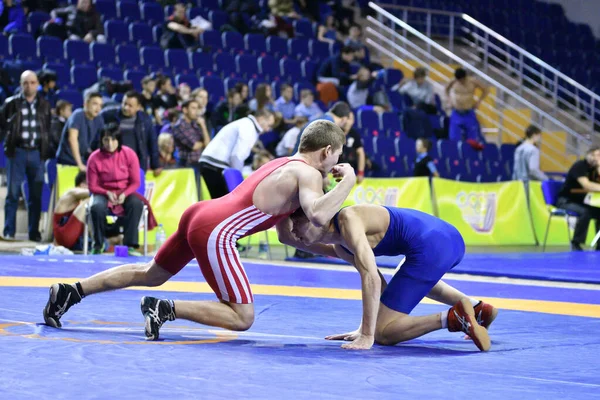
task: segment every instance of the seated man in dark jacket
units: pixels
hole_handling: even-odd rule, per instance
[[[141,108],[141,103],[140,94],[134,91],[130,91],[125,94],[121,106],[104,109],[100,114],[103,119],[105,124],[114,123],[118,123],[121,134],[122,144],[134,150],[138,157],[141,168],[145,170],[149,168],[154,171],[156,177],[161,171],[157,141],[156,135],[150,118]]]
[[[354,59],[354,49],[348,46],[344,46],[338,55],[333,56],[324,61],[318,72],[318,80],[322,83],[331,82],[338,86],[348,86],[356,77],[351,74],[351,64]]]

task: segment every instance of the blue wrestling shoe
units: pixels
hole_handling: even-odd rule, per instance
[[[172,321],[176,319],[173,300],[163,300],[152,297],[144,296],[141,300],[141,311],[145,319],[145,333],[147,340],[158,340],[159,336],[159,331],[164,322],[168,321]]]
[[[60,319],[72,305],[79,303],[81,301],[81,297],[75,287],[69,284],[64,284],[61,283],[57,284],[53,284],[50,288],[49,299],[43,311],[44,320],[47,325],[55,328],[59,328],[62,326]]]

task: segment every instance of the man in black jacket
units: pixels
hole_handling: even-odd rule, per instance
[[[119,124],[122,140],[122,144],[131,148],[135,151],[138,156],[139,162],[142,169],[147,170],[149,166],[156,176],[161,172],[157,139],[151,119],[141,108],[141,95],[134,91],[130,91],[125,94],[120,107],[112,107],[103,110],[100,115],[103,119],[105,124],[114,123]]]
[[[21,192],[21,183],[27,178],[29,189],[28,210],[29,240],[40,241],[39,223],[41,212],[41,203],[44,169],[44,161],[49,157],[49,134],[51,119],[51,111],[50,104],[43,97],[38,95],[37,89],[39,84],[37,76],[33,71],[27,70],[21,76],[21,94],[7,98],[0,112],[0,141],[4,141],[4,147],[7,159],[7,183],[8,189],[5,207],[5,223],[3,235],[5,239],[14,239],[16,228],[16,218],[19,196]]]

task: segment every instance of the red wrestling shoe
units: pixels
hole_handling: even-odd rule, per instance
[[[478,348],[482,351],[488,351],[492,345],[487,331],[484,327],[479,325],[475,316],[475,311],[468,298],[463,298],[451,308],[448,313],[448,330],[451,332],[457,332],[461,331],[469,335]]]
[[[491,324],[496,318],[498,313],[498,309],[487,303],[480,301],[474,308],[475,315],[476,317],[477,323],[487,329],[488,329]]]

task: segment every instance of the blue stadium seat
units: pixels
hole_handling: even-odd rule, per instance
[[[105,20],[111,20],[117,18],[117,9],[116,4],[114,0],[96,0],[94,3],[95,8],[98,13],[103,16]]]
[[[498,147],[493,143],[486,143],[486,144],[483,149],[482,153],[484,161],[489,163],[497,161],[500,159]]]
[[[105,43],[103,44],[101,43],[94,42],[89,45],[92,61],[103,66],[112,66],[116,65],[116,55],[115,50],[111,44]]]
[[[407,167],[414,164],[416,157],[415,140],[405,137],[398,137],[394,139],[395,141],[396,149],[400,158],[403,159],[407,166]]]
[[[250,79],[255,77],[259,74],[258,64],[258,60],[256,56],[249,54],[239,54],[235,56],[236,70],[238,74],[246,79]]]
[[[21,33],[18,33],[10,35],[9,40],[9,52],[13,57],[17,57],[20,59],[32,59],[37,58],[36,49],[36,44],[33,38],[29,34]]]
[[[187,17],[189,21],[190,21],[199,16],[207,20],[209,19],[209,10],[205,10],[200,7],[192,7],[187,9],[186,14]]]
[[[310,20],[303,18],[304,19],[294,20],[293,25],[296,38],[297,37],[313,38],[315,35],[315,30],[313,24]]]
[[[117,57],[117,63],[123,67],[132,68],[140,68],[141,62],[139,53],[138,48],[134,45],[117,45],[116,49]]]
[[[384,74],[384,82],[387,87],[391,87],[397,84],[402,80],[403,76],[402,72],[400,70],[392,68],[386,68]]]
[[[89,65],[73,65],[70,70],[71,76],[71,82],[76,88],[80,90],[84,90],[88,88],[97,82],[97,76],[96,67]]]
[[[259,70],[264,79],[274,80],[279,79],[280,75],[280,68],[278,62],[273,56],[267,55],[258,58],[258,64]]]
[[[249,91],[249,95],[251,98],[254,97],[256,89],[258,85],[266,82],[265,79],[259,76],[259,77],[252,79],[251,78],[248,82]]]
[[[192,90],[193,90],[200,87],[200,82],[197,76],[193,74],[178,74],[175,78],[175,83],[177,86],[183,83],[185,83],[189,85],[191,89]]]
[[[57,87],[61,88],[66,85],[70,85],[70,72],[69,67],[64,63],[46,63],[41,67],[44,69],[53,70],[57,75]]]
[[[244,52],[244,38],[239,32],[229,32],[224,32],[222,35],[222,45],[224,49],[233,52]]]
[[[288,54],[295,59],[302,60],[310,57],[309,43],[309,39],[305,38],[294,38],[288,40],[287,45],[288,43]]]
[[[114,81],[122,81],[124,77],[123,76],[123,71],[119,68],[100,68],[97,73],[98,77],[98,80],[103,77],[109,78]]]
[[[266,42],[264,35],[260,34],[245,34],[244,37],[244,43],[246,51],[249,51],[258,56],[264,55],[267,51]]]
[[[75,90],[60,90],[56,93],[59,100],[65,100],[69,102],[73,105],[73,109],[75,109],[83,107],[83,96],[81,91]]]
[[[142,20],[139,6],[137,2],[121,1],[117,1],[117,14],[119,18],[128,22],[140,21]]]
[[[243,80],[238,78],[232,77],[228,77],[224,79],[224,89],[226,94],[230,89],[232,89],[236,87],[234,86],[240,82],[244,82]]]
[[[162,49],[160,47],[152,46],[145,46],[140,49],[140,58],[143,66],[147,68],[152,68],[156,73],[156,70],[164,70],[165,66],[164,54]]]
[[[42,59],[48,62],[63,61],[63,44],[61,40],[55,37],[49,36],[41,36],[36,40],[37,50],[37,55]]]
[[[107,40],[115,45],[121,44],[125,44],[129,43],[129,33],[128,26],[125,22],[118,20],[109,20],[104,23],[104,28]]]
[[[0,35],[0,60],[2,60],[9,57],[9,46],[8,39],[5,35]]]
[[[42,26],[46,21],[50,20],[50,16],[48,13],[37,11],[31,11],[27,17],[27,24],[28,32],[34,36],[37,36],[38,32]]]
[[[300,62],[296,60],[289,58],[285,58],[279,61],[281,74],[282,79],[292,84],[302,80],[302,72]]]
[[[439,153],[443,158],[456,160],[460,159],[459,153],[458,151],[457,142],[448,140],[439,140],[437,144]]]
[[[405,104],[403,96],[398,92],[396,91],[387,91],[388,98],[395,112],[400,113],[402,113],[406,107]]]
[[[162,25],[156,25],[152,27],[152,33],[153,39],[155,43],[160,43],[160,41],[162,34]]]
[[[205,9],[210,10],[216,10],[220,9],[220,1],[218,0],[199,0],[198,2],[199,6]]]
[[[381,125],[382,129],[388,136],[393,137],[400,135],[400,119],[397,113],[391,112],[386,112],[381,115]],[[395,134],[398,133],[398,135]]]
[[[484,164],[481,160],[475,159],[470,161],[468,168],[469,168],[470,176],[475,182],[490,182],[490,177]]]
[[[63,44],[64,51],[64,55],[67,62],[73,65],[76,64],[91,64],[90,49],[89,44],[84,41],[78,40],[66,40]]]
[[[209,12],[209,19],[213,26],[213,29],[218,31],[222,26],[228,23],[229,19],[228,15],[224,12],[219,10],[213,10]]]
[[[223,82],[220,77],[212,76],[203,76],[200,80],[200,86],[206,89],[209,95],[209,100],[212,104],[216,104],[225,97],[224,87]]]
[[[144,46],[153,44],[155,42],[153,36],[152,31],[152,27],[148,23],[138,22],[134,22],[128,25],[129,34],[131,41],[139,46]]]
[[[306,81],[309,82],[315,82],[316,80],[316,74],[318,66],[318,65],[315,61],[311,60],[303,60],[301,63],[302,78]]]
[[[281,37],[275,36],[269,36],[266,40],[267,52],[272,56],[277,56],[281,57],[283,56],[287,56],[287,41]]]
[[[141,92],[142,90],[141,80],[146,76],[146,73],[142,72],[143,71],[131,70],[126,70],[124,76],[125,80],[128,80],[132,82],[133,86],[136,91]]]
[[[200,38],[202,45],[205,50],[207,49],[214,52],[222,48],[222,44],[221,35],[218,31],[212,30],[208,30],[210,31],[205,31],[201,33]]]
[[[213,71],[213,61],[211,53],[203,52],[195,52],[191,54],[192,69],[199,71],[200,74],[205,75],[212,75]]]
[[[231,54],[223,52],[224,53],[214,53],[214,68],[215,74],[224,76],[222,78],[229,76],[236,76],[236,66],[234,57]]]
[[[360,109],[357,114],[357,124],[360,129],[381,130],[379,118],[378,114],[374,111],[370,110],[366,110]]]
[[[330,56],[329,49],[329,44],[325,42],[322,42],[316,39],[309,40],[310,57],[317,62],[326,60]]]
[[[508,144],[504,143],[506,144],[502,144],[500,150],[501,158],[503,162],[512,162],[513,158],[514,158],[514,154],[516,147],[516,145],[512,144]]]
[[[164,54],[167,67],[172,69],[176,69],[182,71],[187,71],[191,70],[190,62],[188,54],[185,50],[181,49],[167,49]]]
[[[158,24],[160,23],[164,23],[165,19],[164,11],[160,4],[153,2],[146,2],[142,3],[140,7],[142,20],[146,22],[150,25]]]
[[[470,162],[481,159],[481,152],[475,150],[469,143],[460,141],[462,142],[457,143],[460,150],[460,155],[463,160],[467,160]]]

